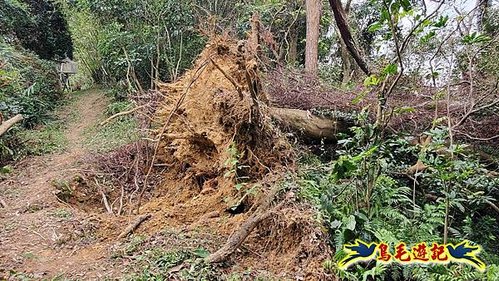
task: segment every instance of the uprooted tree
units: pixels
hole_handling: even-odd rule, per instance
[[[229,194],[234,191],[234,186],[244,181],[256,183],[272,176],[276,176],[275,172],[293,168],[293,160],[289,144],[276,126],[276,122],[300,132],[306,137],[316,139],[327,138],[334,139],[339,130],[347,130],[340,119],[313,116],[305,110],[272,107],[268,103],[268,99],[261,86],[259,66],[255,59],[256,49],[252,47],[251,41],[238,41],[218,36],[212,38],[191,69],[179,81],[169,84],[160,84],[159,88],[166,98],[158,111],[156,129],[156,157],[160,162],[169,165],[183,165],[194,180],[199,183],[202,194],[210,188],[212,182],[216,181],[219,188],[228,185],[232,187],[222,192]],[[242,243],[255,227],[285,203],[286,199],[272,208],[275,198],[281,198],[278,180],[273,180],[272,184],[264,189],[263,194],[249,203],[255,211],[247,219],[229,238],[227,244],[206,259],[211,262],[220,262],[229,256]],[[234,157],[237,164],[233,168],[229,164]],[[227,177],[227,170],[232,171]]]

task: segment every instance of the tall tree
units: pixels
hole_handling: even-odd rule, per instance
[[[320,26],[321,4],[321,0],[306,0],[306,39],[305,62],[305,71],[313,75],[316,75],[318,70],[318,45]]]

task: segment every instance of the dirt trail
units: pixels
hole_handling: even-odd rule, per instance
[[[60,113],[67,117],[75,113],[80,116],[68,124],[65,134],[68,141],[68,147],[63,153],[29,158],[17,164],[14,173],[7,179],[0,183],[0,195],[8,206],[0,209],[0,280],[12,276],[12,272],[18,272],[35,279],[42,279],[59,275],[72,276],[78,278],[101,278],[100,274],[110,275],[112,268],[102,262],[105,245],[97,241],[91,241],[91,231],[95,226],[95,217],[60,201],[55,195],[56,190],[53,181],[67,175],[79,165],[78,160],[87,152],[83,143],[85,130],[97,123],[109,102],[101,90],[92,89],[83,93],[74,102]]]

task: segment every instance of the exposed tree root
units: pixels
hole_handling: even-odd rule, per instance
[[[151,214],[147,214],[145,215],[139,216],[136,220],[125,229],[118,237],[118,239],[120,239],[124,238],[134,231],[141,223],[148,219],[152,216]]]
[[[217,251],[206,258],[206,261],[210,263],[218,263],[223,261],[229,257],[232,253],[238,249],[245,240],[258,224],[268,217],[283,206],[286,200],[281,201],[278,205],[271,209],[269,209],[280,188],[279,186],[276,186],[265,199],[258,208],[241,226],[241,227],[230,236],[225,244]]]

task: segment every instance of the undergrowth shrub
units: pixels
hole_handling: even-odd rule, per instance
[[[50,112],[58,106],[64,95],[61,89],[57,74],[55,65],[51,62],[39,59],[36,55],[20,48],[11,46],[0,40],[0,110],[4,120],[12,117],[17,114],[22,114],[24,118],[22,125],[23,128],[32,129],[41,124],[47,123],[50,118]],[[23,148],[19,146],[27,145],[16,133],[21,131],[14,128],[9,132],[2,136],[0,144],[0,163],[4,163],[14,158],[16,153]]]
[[[48,113],[56,107],[63,96],[57,74],[55,65],[49,61],[45,61],[40,59],[30,52],[15,48],[0,41],[0,86],[0,109],[5,119],[19,113],[25,117],[24,126],[31,128],[40,123],[48,117]]]
[[[106,115],[111,116],[118,113],[125,111],[130,110],[133,108],[133,104],[129,101],[117,101],[108,105],[106,109]]]
[[[332,245],[337,251],[331,262],[326,263],[329,270],[345,280],[498,280],[499,251],[499,235],[496,214],[490,212],[488,204],[498,197],[499,178],[493,176],[479,160],[463,145],[453,144],[449,146],[446,128],[437,128],[425,133],[433,138],[428,146],[411,145],[408,139],[402,136],[394,136],[373,141],[374,127],[361,120],[360,126],[352,128],[352,136],[345,136],[338,143],[335,153],[338,157],[332,162],[322,162],[319,157],[308,155],[302,158],[299,181],[301,187],[300,196],[318,207],[323,221],[330,235]],[[459,264],[422,266],[415,265],[405,266],[372,262],[353,265],[346,271],[339,269],[335,264],[347,254],[342,249],[345,244],[353,243],[356,238],[369,242],[387,242],[392,250],[399,241],[412,245],[421,242],[435,242],[442,243],[447,199],[449,206],[448,214],[449,220],[449,242],[459,242],[466,239],[483,247],[480,257],[489,266],[484,274],[466,265]],[[407,171],[418,159],[429,167],[423,171],[410,175]]]

